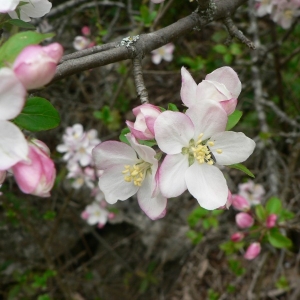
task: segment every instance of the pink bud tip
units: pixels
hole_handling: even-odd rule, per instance
[[[237,224],[240,228],[247,228],[251,227],[254,223],[252,216],[247,213],[242,212],[238,214],[237,214],[235,219]]]
[[[110,219],[110,220],[114,218],[115,218],[115,214],[113,213],[109,213],[108,215],[108,219]]]
[[[249,210],[250,206],[247,200],[243,197],[235,194],[236,195],[232,195],[232,206],[236,209],[241,211],[245,211]]]
[[[247,249],[244,255],[244,258],[248,260],[252,260],[258,256],[261,250],[261,246],[260,243],[256,242],[255,242],[251,244],[250,245]]]
[[[237,232],[231,235],[231,241],[236,242],[238,242],[244,239],[245,235],[244,234],[240,232]]]
[[[275,214],[270,214],[267,219],[266,222],[266,227],[269,228],[273,228],[275,226],[277,219],[277,215]]]

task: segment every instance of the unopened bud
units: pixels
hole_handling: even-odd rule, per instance
[[[231,241],[236,242],[238,242],[244,239],[245,235],[241,232],[237,232],[231,235]]]
[[[252,260],[258,256],[261,250],[261,246],[260,243],[256,242],[255,242],[251,244],[250,245],[247,249],[244,255],[244,258],[248,260]]]
[[[275,214],[270,214],[267,219],[266,222],[266,227],[269,228],[273,228],[275,226],[277,219],[277,215]]]
[[[247,228],[251,227],[254,223],[254,220],[252,216],[247,213],[242,212],[238,214],[237,214],[235,219],[237,224],[240,228]]]
[[[232,195],[232,206],[236,209],[241,211],[245,211],[249,210],[250,206],[248,201],[243,197],[239,195]]]

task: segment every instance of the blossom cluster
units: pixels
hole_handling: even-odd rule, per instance
[[[203,208],[211,210],[224,206],[228,202],[230,195],[225,178],[220,169],[221,166],[236,164],[244,161],[251,155],[255,147],[255,142],[243,134],[230,131],[225,131],[229,115],[233,113],[237,104],[237,99],[241,91],[241,83],[235,71],[229,67],[222,67],[207,75],[201,83],[197,84],[186,69],[182,68],[181,73],[182,77],[181,98],[187,109],[184,113],[177,111],[165,110],[150,104],[144,104],[132,109],[136,118],[135,122],[126,121],[130,132],[124,136],[128,139],[128,144],[116,141],[106,141],[95,147],[93,151],[93,157],[97,169],[102,171],[99,181],[99,187],[103,192],[107,202],[113,204],[119,200],[123,201],[137,193],[138,203],[147,216],[153,220],[161,218],[166,214],[167,199],[181,195],[187,189]],[[159,151],[153,150],[152,145],[158,146]]]
[[[77,50],[81,50],[92,47],[95,45],[95,42],[91,41],[90,37],[91,35],[91,31],[89,27],[88,26],[84,26],[83,28],[82,26],[81,33],[84,35],[82,36],[76,36],[73,42],[73,47]]]
[[[57,151],[64,154],[62,158],[67,162],[67,168],[68,172],[67,177],[72,180],[72,188],[79,189],[86,185],[91,191],[91,196],[94,200],[91,204],[87,206],[81,215],[83,219],[85,219],[89,225],[93,225],[98,224],[99,228],[103,227],[109,219],[113,218],[114,214],[107,209],[107,204],[105,201],[104,195],[97,185],[96,178],[101,175],[101,170],[96,173],[92,159],[92,149],[101,142],[97,137],[98,135],[97,130],[93,129],[86,132],[81,124],[75,124],[71,127],[67,127],[63,136],[63,144],[57,145]]]
[[[256,6],[257,10],[256,12],[259,17],[266,16],[264,15],[270,14],[272,20],[281,26],[285,29],[290,28],[293,22],[300,14],[300,0],[256,0],[257,2]]]

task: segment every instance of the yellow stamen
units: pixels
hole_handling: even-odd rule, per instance
[[[215,151],[219,154],[221,154],[223,152],[222,149],[218,149]]]

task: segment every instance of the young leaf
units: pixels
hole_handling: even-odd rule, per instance
[[[179,110],[176,105],[172,103],[168,103],[168,110],[178,112]]]
[[[34,97],[28,99],[22,111],[13,121],[15,124],[21,128],[34,132],[45,130],[49,130],[58,126],[60,122],[60,117],[57,111],[50,102],[43,98],[38,97]]]
[[[266,211],[270,214],[274,214],[279,215],[282,209],[282,205],[280,199],[277,198],[277,197],[273,197],[269,199],[266,204]]]
[[[231,130],[239,121],[242,116],[242,111],[236,110],[232,113],[232,114],[228,116],[228,119],[226,127],[226,131]]]
[[[8,23],[15,26],[22,28],[28,29],[35,30],[35,26],[34,26],[31,24],[23,21],[19,19],[11,19],[9,20],[8,20],[4,23]]]
[[[254,174],[246,167],[244,165],[240,164],[232,164],[234,165],[230,165],[226,166],[232,168],[237,169],[245,173],[249,176],[253,178],[255,178]]]
[[[262,222],[266,220],[267,214],[264,207],[261,205],[256,205],[255,208],[255,213],[258,219]]]
[[[278,229],[276,228],[272,228],[268,234],[268,239],[271,245],[277,248],[288,248],[292,246],[292,241],[288,238],[280,233]]]
[[[15,59],[18,55],[26,46],[34,44],[38,44],[42,41],[47,38],[53,37],[55,35],[51,33],[45,34],[43,34],[32,31],[24,31],[26,32],[21,32],[16,34],[4,43],[0,49],[0,67],[6,66],[8,62],[9,63],[13,63]]]
[[[129,128],[124,128],[124,130],[123,128],[119,137],[120,141],[125,143],[129,145],[131,144],[129,142],[125,135],[129,133],[130,133],[130,132]]]

